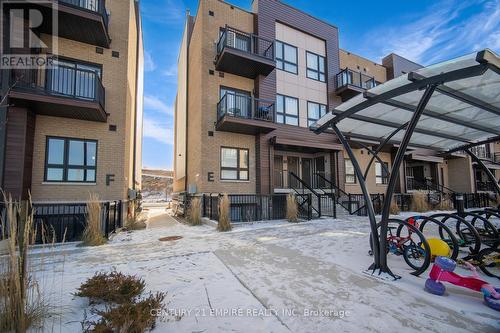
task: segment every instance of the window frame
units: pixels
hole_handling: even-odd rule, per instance
[[[357,179],[355,171],[351,160],[349,159],[344,159],[344,168],[345,178],[344,176],[345,184],[353,185],[351,184],[357,184]],[[350,162],[353,168],[353,172],[352,174],[348,174],[347,171],[347,162]],[[353,177],[353,181],[348,181],[347,178],[348,176],[352,176]]]
[[[97,184],[97,172],[98,150],[98,140],[90,139],[85,139],[70,137],[50,136],[46,136],[45,151],[44,174],[44,182],[49,183],[63,183],[86,184]],[[64,141],[63,154],[63,164],[49,164],[49,143],[51,139]],[[69,147],[71,141],[83,142],[83,165],[73,165],[69,164]],[[96,150],[95,153],[95,165],[92,166],[87,164],[87,143],[95,143]],[[63,169],[62,180],[49,180],[47,177],[49,168]],[[68,170],[73,169],[83,170],[84,174],[83,180],[68,180]],[[94,170],[94,179],[91,181],[87,181],[87,170]]]
[[[280,70],[297,75],[298,75],[298,48],[295,46],[288,43],[277,40],[275,41],[276,69]],[[285,59],[285,45],[291,47],[295,49],[295,53],[296,63],[294,63]],[[295,66],[295,71],[292,71],[285,69],[285,64],[287,64]],[[278,54],[277,50],[278,48],[278,44],[281,44],[281,53],[283,58],[278,58]],[[278,62],[282,62],[282,68],[279,67]]]
[[[219,177],[221,181],[250,181],[250,152],[248,148],[244,148],[225,146],[220,146],[220,170]],[[237,150],[237,167],[222,167],[223,158],[223,154],[222,153],[223,149],[232,149]],[[241,151],[247,151],[247,163],[248,167],[243,169],[240,165],[240,157]],[[237,179],[225,178],[222,177],[222,170],[232,171],[236,171]],[[241,171],[247,171],[247,178],[243,180],[240,176]]]
[[[300,126],[300,120],[299,116],[300,110],[299,99],[295,97],[281,94],[276,94],[276,123],[292,126]],[[288,98],[296,100],[297,104],[297,115],[293,115],[286,112],[286,98]],[[277,101],[281,96],[283,99],[283,112],[279,112],[277,106]],[[297,119],[297,124],[295,125],[286,123],[286,119],[287,117]],[[278,115],[282,115],[283,117],[283,122],[278,122]]]
[[[306,76],[307,78],[321,82],[326,82],[326,58],[320,55],[313,52],[307,51],[306,52]],[[318,67],[317,69],[310,67],[309,68],[308,57],[309,54],[316,57],[317,61]],[[316,75],[316,77],[312,77],[309,75],[309,71],[313,71]],[[321,71],[320,66],[320,60],[324,61],[323,62],[323,71]],[[324,80],[321,80],[321,75],[323,75]]]
[[[383,162],[386,168],[384,169],[379,161],[376,161],[375,164],[375,183],[378,185],[387,185],[388,183],[389,175],[384,171],[387,169],[388,171],[389,169],[389,163],[387,162]],[[380,170],[382,174],[380,175],[377,174],[377,165],[380,165]],[[380,178],[380,183],[379,181]]]
[[[318,120],[327,113],[328,113],[328,109],[327,105],[324,104],[311,101],[307,101],[307,117],[308,127],[312,125],[313,124],[309,122],[315,122]],[[314,104],[318,105],[319,109],[319,118],[317,119],[310,117],[309,108],[310,104]],[[323,114],[321,114],[321,109],[322,105],[324,107],[325,113]]]

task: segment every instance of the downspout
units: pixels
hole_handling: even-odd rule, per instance
[[[188,187],[188,147],[189,147],[188,143],[189,121],[189,61],[191,30],[191,25],[189,21],[190,13],[188,9],[186,12],[186,35],[187,33],[186,40],[186,88],[185,86],[186,92],[186,119],[185,142],[185,152],[184,150],[185,158],[185,181],[184,179],[185,187],[184,189],[187,193]],[[174,155],[174,160],[176,157]]]
[[[137,120],[138,90],[139,68],[139,51],[140,53],[139,45],[140,45],[139,41],[143,38],[138,36],[142,34],[142,28],[140,28],[141,23],[140,16],[139,4],[139,0],[136,0],[134,6],[136,14],[136,21],[137,37],[138,35],[136,46],[136,58],[135,89],[135,94],[136,96],[134,104],[134,126],[133,133],[134,131],[133,154],[133,173],[132,177],[133,183],[133,187],[132,185],[133,190],[136,190],[136,176],[137,142],[138,138],[137,137]]]

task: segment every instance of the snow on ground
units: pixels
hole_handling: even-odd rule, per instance
[[[409,332],[498,332],[500,328],[500,314],[482,304],[482,294],[447,284],[447,295],[440,297],[426,293],[423,289],[427,273],[419,277],[412,276],[402,257],[389,256],[389,263],[394,272],[403,277],[397,281],[383,281],[362,273],[373,260],[368,254],[369,225],[366,217],[344,217],[340,220],[325,219],[295,224],[279,221],[237,225],[230,233],[219,233],[207,225],[192,227],[180,223],[166,214],[164,209],[151,207],[149,211],[148,229],[118,234],[106,245],[93,248],[85,248],[70,244],[57,248],[57,255],[44,265],[46,281],[58,281],[46,285],[63,316],[55,317],[47,331],[59,332],[80,331],[87,301],[72,295],[80,284],[97,271],[107,271],[113,269],[143,277],[147,284],[146,290],[167,292],[166,312],[159,319],[155,332],[219,332],[223,331],[246,332]],[[159,237],[182,235],[180,241],[160,242]],[[498,286],[499,282],[482,275],[485,279]],[[457,273],[469,275],[463,268],[457,268]]]

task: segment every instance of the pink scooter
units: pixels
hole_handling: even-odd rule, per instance
[[[463,277],[453,272],[456,267],[456,262],[448,257],[436,257],[436,258],[428,278],[425,284],[425,290],[433,294],[441,296],[445,293],[445,285],[441,282],[447,282],[459,286],[478,291],[483,293],[485,302],[487,306],[500,312],[500,288],[495,288],[484,280],[481,280],[476,268],[469,263],[465,263],[472,272],[472,276]]]

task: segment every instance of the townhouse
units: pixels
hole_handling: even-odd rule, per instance
[[[220,0],[200,0],[196,16],[187,15],[178,64],[178,91],[175,106],[174,167],[174,192],[206,193],[263,194],[287,192],[296,187],[325,188],[338,188],[349,193],[361,193],[352,166],[334,133],[313,134],[308,127],[327,112],[365,90],[422,66],[393,53],[386,56],[378,63],[339,48],[339,32],[337,27],[280,1],[272,0],[253,0],[251,12]],[[465,164],[472,168],[469,158],[460,156],[446,157],[420,147],[410,149],[400,175],[399,192],[405,192],[432,187],[437,191],[454,188],[470,192],[475,192],[473,177],[468,188],[449,182],[456,179],[454,172]],[[379,155],[380,159],[373,162],[367,176],[369,190],[373,193],[385,193],[387,175],[397,148],[387,144]],[[363,166],[367,166],[378,143],[367,139],[351,138],[351,143]]]
[[[13,12],[24,13],[24,27],[33,26],[26,15],[32,12],[41,13],[42,25],[34,25],[32,31],[46,47],[33,48],[25,45],[14,50],[8,33],[2,35],[3,43],[11,48],[4,48],[2,56],[8,53],[23,53],[38,57],[42,56],[53,57],[52,66],[1,68],[1,94],[4,101],[0,107],[2,124],[0,143],[0,158],[2,189],[16,198],[27,199],[29,191],[34,203],[69,203],[86,201],[91,193],[97,193],[100,199],[106,201],[134,199],[141,186],[141,164],[143,48],[139,2],[135,0],[59,0],[55,1],[27,1],[23,4],[4,2],[2,8],[3,27],[13,25]]]

